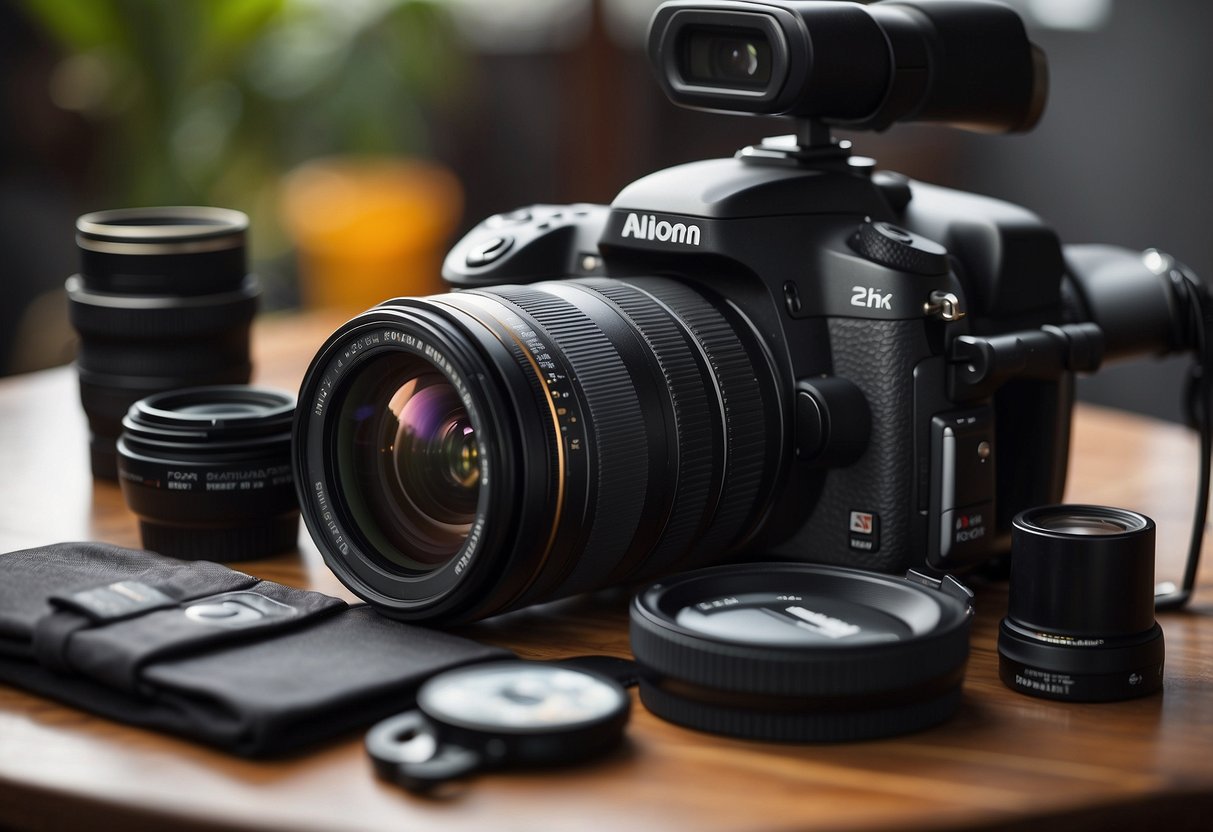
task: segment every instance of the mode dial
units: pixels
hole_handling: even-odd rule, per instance
[[[865,221],[850,241],[851,247],[865,258],[897,271],[930,276],[946,274],[949,269],[947,252],[944,247],[926,238],[908,231],[890,223]]]

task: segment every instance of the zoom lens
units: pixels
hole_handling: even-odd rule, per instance
[[[290,428],[296,400],[290,394],[274,390],[241,386],[221,386],[165,392],[134,403],[123,422],[124,430],[117,444],[120,483],[128,506],[139,518],[143,548],[181,559],[246,560],[295,549],[298,530],[298,509],[290,462]]]
[[[89,420],[93,476],[112,480],[117,476],[115,446],[123,418],[133,402],[158,392],[187,387],[246,383],[250,377],[249,332],[260,292],[256,279],[245,272],[246,215],[236,211],[202,207],[117,209],[84,215],[77,220],[77,241],[81,258],[81,271],[67,280],[71,321],[80,336],[77,358],[82,403]]]
[[[304,519],[329,567],[356,593],[397,618],[467,621],[553,598],[713,562],[749,539],[764,514],[783,453],[782,409],[772,366],[750,324],[729,307],[675,281],[648,277],[634,282],[582,279],[392,301],[356,317],[336,332],[313,361],[301,388],[294,459]]]

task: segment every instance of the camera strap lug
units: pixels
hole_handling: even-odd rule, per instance
[[[961,307],[959,298],[952,292],[941,290],[932,291],[923,306],[924,315],[937,318],[945,322],[952,322],[957,321],[965,317],[966,313]]]

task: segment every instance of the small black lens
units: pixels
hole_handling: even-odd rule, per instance
[[[688,81],[715,86],[740,87],[751,89],[763,89],[771,79],[771,46],[765,35],[755,30],[715,30],[693,29],[685,35],[684,58],[684,75]]]
[[[123,423],[124,430],[117,444],[119,476],[126,503],[139,517],[143,548],[182,559],[245,560],[294,549],[298,530],[298,508],[290,462],[290,427],[296,401],[286,392],[242,386],[222,386],[171,391],[147,397],[133,405]]]
[[[118,209],[87,214],[77,220],[77,238],[82,270],[67,281],[71,322],[80,336],[77,360],[83,406],[89,419],[93,476],[109,479],[117,477],[115,445],[124,415],[135,401],[158,392],[189,387],[245,383],[250,378],[249,331],[260,292],[256,279],[245,272],[246,216],[238,211],[200,207]]]
[[[452,384],[437,367],[418,356],[400,352],[387,354],[373,361],[343,394],[339,411],[337,462],[353,519],[379,552],[391,562],[407,570],[428,571],[442,565],[458,552],[472,527],[479,499],[480,471],[476,429]]]
[[[1164,650],[1163,635],[1154,615],[1154,524],[1149,518],[1131,511],[1103,506],[1067,505],[1028,509],[1013,519],[1011,575],[1008,612],[999,630],[1000,678],[1011,688],[1032,696],[1073,701],[1108,701],[1143,696],[1161,687]]]

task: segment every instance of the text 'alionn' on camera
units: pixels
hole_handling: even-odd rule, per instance
[[[1060,500],[1065,475],[1075,372],[1096,370],[1105,359],[1194,348],[1190,313],[1203,286],[1170,257],[1105,246],[1065,246],[1037,216],[1018,206],[881,172],[828,135],[830,126],[883,128],[898,120],[932,120],[989,130],[1025,130],[1038,119],[1044,99],[1044,61],[1013,11],[986,3],[921,0],[862,5],[825,2],[673,2],[657,9],[648,50],[661,85],[675,103],[709,109],[793,116],[796,134],[747,148],[733,158],[694,162],[652,174],[625,187],[611,205],[537,205],[486,219],[449,252],[443,272],[454,293],[389,300],[342,325],[318,352],[302,384],[295,424],[295,471],[305,521],[327,563],[352,590],[388,614],[410,619],[468,620],[575,593],[753,555],[901,572],[912,566],[963,571],[1005,550],[1017,512]]]

